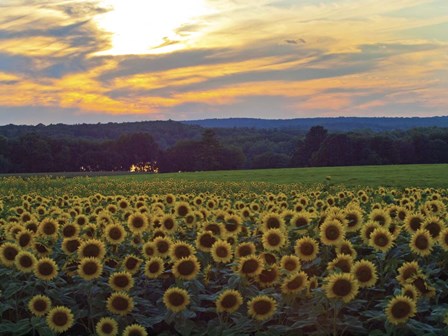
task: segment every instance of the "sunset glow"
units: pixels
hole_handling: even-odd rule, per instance
[[[320,1],[264,0],[229,1],[221,0],[167,0],[163,1],[127,0],[52,0],[41,3],[29,0],[7,0],[0,3],[0,124],[15,123],[34,123],[170,119],[174,120],[237,117],[284,118],[326,116],[423,116],[446,115],[448,79],[448,3],[444,0],[324,0]]]

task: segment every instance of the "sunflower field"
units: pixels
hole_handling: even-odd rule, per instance
[[[0,335],[181,335],[448,335],[448,234],[447,215],[448,193],[447,189],[329,188],[325,185],[312,187],[255,185],[215,183],[212,188],[193,189],[192,185],[166,182],[143,190],[136,185],[119,188],[98,184],[95,191],[87,184],[60,194],[58,189],[33,191],[26,188],[2,193],[0,199]]]

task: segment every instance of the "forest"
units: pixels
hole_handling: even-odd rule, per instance
[[[376,132],[363,130],[342,132],[331,131],[320,125],[313,126],[306,132],[289,128],[262,129],[250,128],[208,128],[171,121],[150,123],[151,127],[134,127],[124,124],[108,124],[97,127],[86,125],[19,126],[9,125],[0,128],[0,173],[65,172],[88,171],[129,171],[132,166],[143,167],[150,164],[151,171],[166,172],[298,167],[396,164],[429,163],[448,163],[448,128],[425,127],[400,130]]]

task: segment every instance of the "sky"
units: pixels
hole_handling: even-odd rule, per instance
[[[357,116],[367,117],[390,116],[431,116],[448,115],[448,0],[442,0],[118,0],[0,0],[0,124],[85,123],[154,120],[182,120],[237,117],[278,118]]]

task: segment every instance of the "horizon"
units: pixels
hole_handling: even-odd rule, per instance
[[[172,120],[180,121],[237,118],[279,119],[343,117],[430,117],[447,115],[448,57],[448,2],[441,0],[403,0],[391,2],[384,0],[337,0],[305,1],[279,0],[246,1],[204,0],[149,2],[145,0],[130,0],[126,4],[118,0],[50,0],[42,4],[29,0],[6,0],[0,6],[0,125],[72,124]]]

